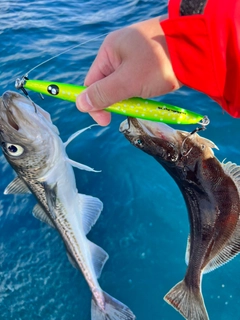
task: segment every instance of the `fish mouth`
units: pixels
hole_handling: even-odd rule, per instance
[[[31,101],[24,96],[16,92],[11,91],[8,91],[4,92],[1,98],[1,102],[0,111],[1,119],[4,123],[17,131],[19,131],[20,127],[20,123],[22,123],[23,118],[25,123],[26,121],[26,115],[28,112],[28,108],[32,108],[33,112],[35,112],[34,105],[31,104]]]
[[[142,134],[158,138],[165,140],[171,141],[172,143],[176,143],[179,137],[178,138],[177,130],[176,130],[164,123],[160,122],[156,122],[128,117],[127,119],[120,124],[119,131],[124,134],[127,135],[131,135]]]
[[[146,131],[148,131],[143,124],[146,120],[142,120],[135,118],[131,117],[127,117],[127,119],[125,120],[120,124],[119,131],[125,135],[131,135],[142,134],[146,133]],[[147,132],[148,134],[149,134],[149,132]]]
[[[130,127],[131,126],[130,117],[129,117],[121,123],[119,128],[119,132],[124,134],[125,133],[129,133]]]
[[[19,127],[10,107],[12,99],[12,94],[8,91],[4,93],[1,100],[2,108],[1,108],[4,113],[5,113],[6,117],[6,119],[9,125],[14,129],[18,131],[19,129]]]

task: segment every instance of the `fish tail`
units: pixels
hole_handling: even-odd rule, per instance
[[[190,320],[207,320],[209,319],[203,299],[202,294],[199,288],[189,288],[184,280],[177,284],[165,295],[164,300],[177,310],[185,319]]]
[[[102,292],[104,297],[105,303],[105,305],[104,310],[99,307],[94,298],[95,297],[92,298],[91,313],[91,320],[134,320],[135,316],[129,308],[125,305],[111,296],[104,292]]]

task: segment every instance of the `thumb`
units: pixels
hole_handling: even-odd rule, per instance
[[[129,91],[129,86],[121,71],[117,70],[106,77],[100,80],[99,80],[92,84],[77,97],[76,103],[79,110],[85,112],[90,112],[100,110],[105,108],[111,105],[124,99],[130,98],[132,96]]]

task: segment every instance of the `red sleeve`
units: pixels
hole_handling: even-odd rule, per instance
[[[240,117],[240,0],[212,0],[204,1],[205,6],[200,14],[182,15],[182,8],[183,2],[193,2],[186,0],[169,0],[169,18],[161,22],[161,25],[165,34],[174,71],[178,79],[185,85],[202,92],[208,95],[218,103],[230,114],[234,117]]]

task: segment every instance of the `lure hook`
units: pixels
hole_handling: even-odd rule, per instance
[[[198,133],[197,132],[206,130],[206,127],[210,122],[209,118],[206,116],[205,115],[199,123],[201,126],[202,127],[198,127],[193,130],[183,141],[181,147],[181,154],[182,156],[186,156],[191,152],[192,148],[191,147],[188,151],[184,151],[184,146],[186,142],[187,139],[191,138],[194,133]]]
[[[35,104],[24,87],[25,81],[30,79],[28,79],[28,74],[25,74],[25,75],[21,77],[23,78],[17,78],[15,82],[15,88],[22,91],[24,94],[30,101],[33,105],[35,112],[36,114],[37,112],[37,108]],[[41,97],[43,98],[42,95]]]
[[[197,123],[200,124],[204,129],[202,130],[205,130],[205,128],[210,122],[210,120],[206,115]]]

